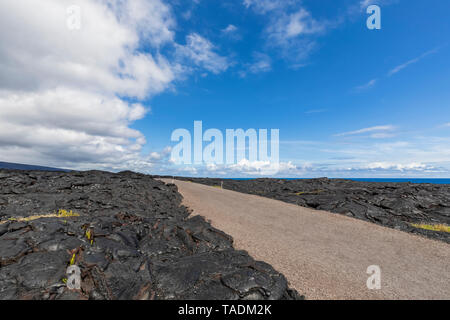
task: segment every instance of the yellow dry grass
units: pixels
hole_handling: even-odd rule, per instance
[[[310,194],[318,194],[324,191],[322,190],[315,190],[311,191],[307,191],[294,193],[299,196],[301,195]]]
[[[422,229],[434,231],[445,232],[450,233],[450,226],[443,224],[429,224],[422,223],[418,224],[411,224],[413,227]]]
[[[58,213],[39,215],[35,215],[27,217],[23,217],[11,218],[6,221],[0,221],[0,225],[5,224],[10,221],[25,222],[33,221],[38,219],[47,218],[64,218],[81,216],[77,213],[74,213],[72,210],[68,211],[63,209],[59,209]]]
[[[72,256],[72,257],[69,263],[71,264],[69,265],[74,265],[76,257],[76,256],[75,252]]]

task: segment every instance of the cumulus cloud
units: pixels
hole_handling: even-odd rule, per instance
[[[207,163],[199,165],[175,167],[170,170],[177,174],[183,175],[187,174],[207,177],[216,176],[239,177],[279,177],[286,176],[284,177],[299,175],[303,169],[295,165],[291,162],[282,162],[278,163],[267,161],[250,161],[247,159],[243,159],[234,164],[223,164]]]
[[[149,108],[139,103],[131,103],[117,96],[142,99],[167,89],[176,76],[178,67],[159,54],[157,49],[166,43],[172,42],[174,24],[169,8],[159,0],[108,1],[98,0],[37,0],[33,1],[17,0],[4,0],[0,4],[0,151],[3,160],[78,168],[150,168],[152,164],[149,158],[139,155],[146,140],[142,133],[130,128],[131,123],[144,117]],[[67,9],[75,5],[79,10],[79,29],[69,29],[68,20],[74,12]],[[154,53],[140,51],[141,41],[145,41],[154,49]]]
[[[383,161],[373,162],[348,164],[328,163],[317,163],[305,162],[301,164],[295,164],[290,161],[277,164],[263,161],[251,161],[243,159],[237,163],[230,165],[225,165],[209,164],[197,166],[182,167],[173,170],[174,174],[179,175],[190,175],[206,177],[247,177],[251,178],[266,177],[278,177],[282,178],[297,177],[316,177],[320,176],[337,177],[343,177],[348,178],[349,176],[356,177],[360,176],[366,178],[370,176],[403,176],[437,174],[448,171],[430,164],[419,162],[387,162]]]
[[[291,162],[285,162],[275,163],[267,161],[255,161],[251,162],[246,159],[242,159],[239,163],[230,166],[231,170],[243,173],[249,175],[258,176],[274,176],[272,175],[281,176],[286,176],[298,174],[298,167]]]
[[[390,170],[406,171],[404,170],[422,171],[427,169],[430,170],[435,168],[432,166],[421,163],[416,162],[408,163],[401,163],[379,162],[374,162],[366,165],[361,168],[362,169],[368,169],[373,170],[375,169]]]
[[[159,46],[165,43],[173,41],[174,35],[173,29],[176,25],[170,7],[159,0],[144,1],[140,0],[135,1],[123,0],[114,0],[108,1],[108,5],[112,7],[116,15],[121,23],[130,26],[139,33],[139,37],[141,41],[149,42],[154,46]]]
[[[335,141],[280,141],[280,152],[291,156],[278,164],[261,161],[251,161],[244,159],[235,164],[229,165],[208,164],[195,166],[196,176],[221,177],[247,177],[251,178],[260,177],[319,177],[323,176],[348,178],[353,177],[369,178],[374,177],[437,177],[448,176],[450,165],[450,139],[434,137],[417,137],[410,141],[399,140],[388,142],[380,142],[376,140],[356,140],[352,143]],[[189,175],[185,168],[174,169],[170,171],[177,175]]]
[[[130,123],[143,117],[147,110],[140,104],[129,104],[120,99],[74,89],[62,88],[57,88],[43,91],[20,93],[4,92],[0,94],[0,149],[3,157],[13,161],[29,163],[29,162],[52,163],[73,166],[80,162],[93,164],[98,163],[117,163],[128,160],[137,153],[146,142],[145,137],[138,131],[129,128]],[[28,156],[33,153],[32,159]]]
[[[141,98],[164,91],[175,78],[175,68],[163,57],[157,54],[153,55],[139,51],[140,34],[144,34],[153,40],[152,45],[159,45],[166,41],[170,41],[172,36],[168,30],[173,24],[172,20],[162,17],[161,11],[168,10],[159,0],[111,1],[112,9],[105,1],[87,0],[68,1],[64,0],[37,0],[32,2],[24,0],[5,0],[0,3],[0,35],[2,42],[0,49],[0,87],[4,89],[17,90],[40,90],[62,85],[94,91]],[[70,30],[67,26],[68,15],[66,9],[75,3],[80,7],[80,30]],[[141,12],[135,21],[128,16],[134,15],[136,11]],[[149,18],[156,19],[149,25],[145,24]],[[123,8],[119,17],[115,14],[119,8]],[[142,12],[136,8],[150,10]],[[157,38],[151,36],[158,33]]]
[[[172,150],[172,146],[171,148],[170,146],[165,148],[160,152],[154,152],[150,153],[150,159],[156,161],[168,160]]]
[[[238,29],[237,27],[231,24],[229,24],[226,28],[222,29],[222,32],[225,33],[232,33],[237,31]]]
[[[258,12],[258,13],[262,13],[264,14],[271,11],[282,8],[284,8],[294,3],[294,1],[290,0],[244,0],[243,3],[246,8],[251,8]]]
[[[221,30],[222,35],[228,38],[228,39],[237,40],[242,40],[242,36],[239,31],[239,28],[232,24],[229,24],[227,27]]]
[[[266,30],[270,42],[270,46],[275,46],[281,48],[282,55],[288,60],[297,61],[306,59],[316,47],[316,36],[322,33],[326,30],[328,23],[326,22],[319,21],[313,18],[310,12],[303,8],[300,9],[291,13],[282,12],[272,18],[272,21]]]
[[[295,37],[302,35],[307,35],[316,34],[324,31],[326,24],[316,21],[309,12],[303,8],[302,8],[296,12],[289,14],[283,14],[267,29],[271,37],[276,40],[280,43],[284,43]]]
[[[373,177],[398,177],[402,176],[411,177],[444,177],[450,174],[450,139],[446,137],[436,137],[411,135],[411,131],[397,133],[397,140],[385,141],[366,139],[352,139],[323,141],[280,141],[281,149],[279,153],[290,154],[298,168],[300,163],[308,161],[310,165],[301,172],[301,176],[310,177],[324,176],[333,177],[360,177],[364,178]]]
[[[143,118],[150,109],[141,102],[168,89],[194,64],[216,73],[227,69],[226,59],[213,52],[214,44],[195,34],[191,35],[185,48],[174,41],[176,23],[170,6],[158,0],[4,0],[0,2],[0,154],[3,161],[30,163],[81,169],[97,168],[111,170],[127,169],[150,171],[167,156],[167,150],[146,155],[141,154],[147,139],[142,133],[131,128],[133,122]],[[160,52],[174,52],[182,49],[188,54],[183,61],[165,56]],[[75,20],[77,28],[70,27]]]
[[[366,178],[375,177],[411,177],[429,176],[430,175],[438,176],[444,172],[449,172],[446,170],[429,164],[418,162],[404,162],[400,163],[390,162],[370,162],[372,163],[351,165],[350,166],[340,165],[331,166],[316,164],[308,167],[303,173],[306,176],[315,177],[319,176],[338,177],[348,178],[349,176]]]
[[[186,45],[182,46],[177,44],[177,54],[180,59],[187,59],[192,61],[197,66],[205,69],[213,73],[217,74],[226,70],[227,70],[230,64],[227,58],[222,56],[215,52],[215,48],[213,44],[208,40],[196,33],[191,33],[186,38]]]
[[[255,74],[261,73],[268,72],[272,70],[272,61],[270,57],[266,54],[258,52],[255,52],[253,55],[254,62],[250,63],[244,65],[244,69],[239,72],[241,73],[239,73],[241,77],[245,77],[248,73]]]
[[[328,21],[320,21],[314,18],[310,12],[296,1],[258,0],[244,0],[244,4],[248,9],[252,9],[254,12],[267,18],[267,26],[264,31],[268,40],[267,43],[268,47],[277,48],[282,56],[288,60],[297,61],[304,59],[309,55],[316,45],[314,37],[325,32],[330,25]],[[297,63],[296,66],[302,66]]]

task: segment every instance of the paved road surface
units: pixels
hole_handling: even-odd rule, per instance
[[[245,250],[256,259],[267,262],[286,276],[291,285],[308,299],[450,299],[450,245],[344,216],[306,208],[266,198],[193,183],[174,180],[184,198],[184,204],[198,214],[211,221],[212,225],[235,238],[235,248]],[[381,290],[369,290],[366,284],[368,277],[367,268],[372,265],[378,265],[381,270]],[[170,178],[165,182],[173,182]]]

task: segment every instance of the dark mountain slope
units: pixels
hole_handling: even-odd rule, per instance
[[[66,169],[61,169],[49,167],[32,165],[15,163],[3,162],[0,161],[0,169],[21,170],[28,170],[49,171],[59,171],[66,172],[71,171]]]

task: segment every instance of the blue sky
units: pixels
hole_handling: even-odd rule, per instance
[[[441,176],[436,172],[424,173],[421,166],[426,165],[435,167],[444,166],[443,159],[434,154],[421,154],[428,148],[448,147],[450,128],[444,126],[450,118],[450,71],[448,37],[450,30],[446,13],[450,7],[446,1],[399,1],[380,5],[382,16],[382,30],[369,30],[366,26],[367,12],[352,8],[356,1],[308,1],[278,9],[287,14],[305,8],[317,22],[325,24],[324,31],[293,40],[315,44],[311,50],[293,48],[288,45],[274,46],[267,42],[267,30],[272,22],[269,14],[262,14],[235,1],[204,1],[196,5],[176,7],[181,17],[188,10],[191,18],[182,22],[184,33],[197,32],[211,40],[222,55],[229,57],[232,64],[226,72],[192,77],[176,86],[174,91],[167,92],[151,99],[152,115],[137,123],[136,127],[150,137],[149,147],[162,148],[167,145],[172,130],[177,127],[192,129],[194,120],[202,120],[205,127],[223,129],[230,128],[280,128],[280,148],[281,160],[303,165],[319,166],[322,174],[334,169],[363,168],[372,164],[373,170],[358,170],[333,173],[340,176],[403,176],[407,170],[396,170],[390,167],[409,166],[416,162],[420,167],[405,174],[421,176],[425,174]],[[251,72],[248,66],[257,63],[258,57],[267,60],[270,66]],[[404,157],[396,151],[420,148],[416,158]],[[237,28],[229,35],[220,32],[231,24]],[[373,131],[355,133],[363,128],[373,128]],[[366,153],[371,150],[371,156],[356,153]],[[309,176],[318,174],[305,172]]]
[[[122,131],[133,130],[126,139],[143,138],[136,148],[138,155],[127,152],[125,163],[133,169],[158,174],[217,176],[250,176],[246,170],[208,170],[203,167],[173,166],[168,159],[169,151],[176,143],[170,141],[171,132],[179,127],[193,130],[194,120],[201,120],[205,129],[266,128],[280,129],[280,160],[288,166],[279,175],[289,177],[450,177],[450,49],[448,41],[450,32],[449,2],[444,0],[419,1],[391,0],[368,1],[350,0],[302,0],[236,0],[158,1],[148,0],[153,5],[148,12],[152,19],[156,11],[164,12],[148,22],[135,11],[112,6],[120,26],[138,26],[133,30],[138,38],[132,54],[133,60],[139,53],[155,59],[159,68],[150,81],[133,68],[135,84],[100,89],[94,93],[117,98],[130,109],[135,103],[148,111],[128,119]],[[122,165],[111,162],[115,155],[92,151],[74,162],[71,147],[64,157],[53,150],[43,149],[36,158],[44,165],[53,164],[80,168],[123,169]],[[368,30],[366,7],[376,3],[381,9],[381,30]],[[30,154],[25,151],[5,150],[5,160],[24,161]],[[68,83],[65,87],[88,90],[78,84]],[[57,84],[49,84],[46,90],[62,90]],[[3,89],[12,90],[10,84],[2,84]],[[111,150],[123,150],[123,146],[113,146]],[[80,1],[81,8],[90,1]],[[146,73],[155,72],[149,65]],[[118,10],[128,13],[120,17]],[[7,95],[2,101],[10,101]]]

